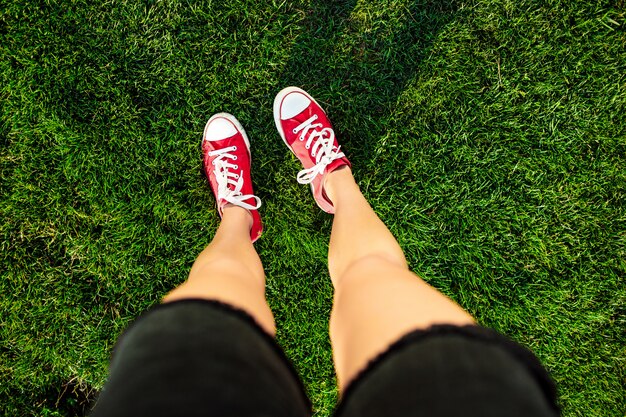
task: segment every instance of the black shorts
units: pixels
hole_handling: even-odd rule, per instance
[[[295,371],[272,337],[263,331],[248,314],[221,303],[203,300],[184,300],[155,307],[133,323],[120,338],[114,350],[109,378],[92,411],[92,417],[144,416],[303,417],[311,415],[310,403]],[[476,326],[436,326],[426,330],[409,333],[368,365],[348,387],[334,414],[341,417],[396,416],[558,416],[553,383],[534,355],[525,349],[490,330]]]

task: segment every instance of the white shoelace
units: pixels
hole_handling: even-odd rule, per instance
[[[316,164],[310,168],[301,170],[297,176],[297,181],[302,184],[307,184],[312,182],[317,175],[323,175],[327,166],[335,160],[345,156],[344,152],[340,152],[340,146],[336,147],[333,146],[335,136],[334,131],[329,127],[317,130],[323,126],[321,123],[313,123],[319,116],[314,115],[292,130],[295,135],[302,132],[297,139],[302,141],[306,140],[305,146],[307,150],[311,148],[311,156],[315,158]]]
[[[238,173],[229,171],[232,169],[237,170],[239,165],[228,162],[237,160],[237,156],[229,152],[237,150],[237,145],[217,150],[208,152],[208,156],[216,156],[212,163],[215,167],[213,172],[216,178],[218,186],[217,195],[218,193],[218,200],[223,199],[232,204],[248,210],[257,210],[261,205],[261,201],[256,195],[243,195],[241,191],[244,182],[243,175],[243,170]],[[256,205],[252,205],[243,201],[252,198],[256,201]],[[228,188],[230,184],[233,188]]]

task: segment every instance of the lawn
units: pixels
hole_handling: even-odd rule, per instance
[[[137,315],[155,305],[166,292],[183,282],[195,257],[210,240],[219,222],[212,196],[200,168],[199,144],[205,122],[214,112],[227,111],[239,117],[252,141],[254,182],[267,232],[256,245],[267,272],[267,296],[279,327],[277,338],[305,382],[316,416],[330,416],[337,399],[327,326],[333,293],[325,263],[332,217],[317,209],[307,187],[296,184],[297,163],[276,133],[271,112],[274,95],[288,84],[306,88],[326,108],[364,194],[399,241],[413,270],[471,312],[481,322],[533,350],[556,380],[563,416],[623,416],[626,412],[626,15],[625,0],[519,0],[177,1],[4,1],[0,14],[0,416],[83,416],[106,379],[108,359],[117,336]]]

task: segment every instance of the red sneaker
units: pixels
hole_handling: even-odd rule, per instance
[[[291,151],[298,157],[304,168],[297,174],[297,181],[302,184],[310,184],[314,198],[321,209],[329,213],[334,213],[334,207],[324,191],[324,181],[327,174],[342,166],[351,164],[340,149],[330,122],[321,106],[309,95],[301,89],[296,87],[288,87],[279,92],[274,101],[274,117],[276,126],[282,138]]]
[[[222,216],[223,208],[229,203],[247,210],[252,214],[253,222],[250,233],[251,241],[256,241],[262,234],[262,224],[258,209],[261,205],[261,200],[253,194],[253,190],[251,178],[251,163],[250,144],[244,129],[235,117],[227,113],[220,113],[212,116],[205,126],[202,143],[203,165],[204,170],[216,199],[219,215]]]

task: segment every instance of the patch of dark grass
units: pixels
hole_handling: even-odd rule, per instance
[[[33,387],[33,391],[27,392],[23,392],[17,389],[8,389],[8,398],[20,398],[32,405],[32,410],[37,410],[38,415],[49,417],[64,416],[80,416],[87,415],[93,406],[98,393],[88,386],[77,383],[74,379],[67,381],[52,380],[47,388],[39,386]],[[5,403],[4,409],[5,415],[25,415],[29,413],[28,409],[22,408],[19,403],[13,402]]]

